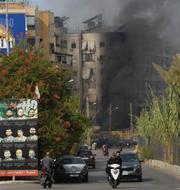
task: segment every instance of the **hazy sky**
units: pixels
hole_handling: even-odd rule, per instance
[[[38,5],[40,9],[45,9],[53,11],[57,16],[66,16],[70,17],[69,24],[69,26],[73,26],[73,28],[76,28],[81,23],[85,20],[94,16],[99,13],[103,14],[104,19],[107,24],[109,25],[113,25],[114,21],[114,20],[118,15],[121,9],[120,2],[124,2],[129,0],[32,0],[30,1],[34,4],[32,5]]]

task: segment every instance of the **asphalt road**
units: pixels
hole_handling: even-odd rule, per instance
[[[118,187],[118,189],[129,190],[180,190],[180,179],[177,179],[177,178],[170,175],[165,172],[143,165],[143,182],[137,182],[132,180],[130,181],[122,181]],[[53,184],[53,185],[52,189],[75,190],[108,190],[112,188],[107,182],[106,179],[104,170],[107,158],[100,155],[100,152],[97,152],[96,160],[96,164],[97,168],[95,169],[89,169],[89,183],[85,183],[73,182],[67,183]],[[10,190],[14,189],[23,190],[36,190],[43,189],[40,185],[38,181],[29,182],[17,181],[15,183],[7,184],[1,184],[0,186],[0,190]]]

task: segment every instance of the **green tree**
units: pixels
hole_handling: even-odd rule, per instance
[[[136,121],[136,124],[138,128],[139,134],[147,138],[149,136],[157,139],[165,145],[167,150],[167,158],[169,162],[173,162],[173,139],[180,136],[180,54],[173,57],[171,66],[168,70],[164,70],[163,68],[158,65],[154,64],[155,69],[159,72],[160,76],[164,79],[168,86],[166,91],[166,95],[159,97],[157,97],[154,95],[151,96],[152,101],[147,104]]]
[[[23,44],[21,44],[12,50],[9,56],[5,55],[1,57],[0,64],[0,96],[2,99],[15,98],[36,98],[35,87],[38,86],[41,96],[41,97],[38,101],[39,104],[38,109],[38,132],[40,137],[39,142],[40,146],[40,157],[47,150],[51,152],[55,156],[65,151],[69,151],[74,141],[79,142],[82,134],[89,124],[87,120],[77,112],[78,103],[71,104],[73,103],[71,96],[71,87],[68,81],[70,79],[71,75],[70,71],[59,66],[60,65],[53,64],[44,59],[42,54],[25,49]]]

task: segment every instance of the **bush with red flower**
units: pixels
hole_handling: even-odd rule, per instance
[[[59,66],[51,63],[44,59],[42,54],[39,52],[34,52],[30,50],[25,50],[23,45],[14,48],[11,52],[9,56],[3,55],[0,61],[0,92],[1,98],[6,99],[14,97],[19,98],[36,98],[35,87],[38,86],[41,96],[39,100],[38,112],[38,133],[40,138],[39,143],[39,149],[40,157],[47,150],[51,152],[53,156],[57,156],[61,153],[70,151],[71,148],[74,142],[79,142],[84,131],[89,125],[89,121],[77,112],[78,106],[78,102],[74,103],[75,98],[71,96],[71,90],[70,85],[68,82],[71,77],[70,71]]]

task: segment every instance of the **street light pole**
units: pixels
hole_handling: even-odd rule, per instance
[[[109,107],[109,132],[111,132],[112,128],[112,104],[110,102]]]
[[[109,115],[109,132],[113,131],[112,130],[112,112],[119,109],[120,108],[116,106],[113,110],[112,108],[112,104],[110,102],[109,107],[109,111],[108,109]]]
[[[5,19],[6,23],[6,40],[7,48],[6,46],[7,49],[7,53],[6,51],[8,57],[9,55],[9,28],[8,15],[8,0],[6,0],[5,4],[6,6],[6,15]]]

